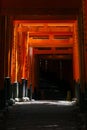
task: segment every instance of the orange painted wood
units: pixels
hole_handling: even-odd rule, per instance
[[[73,32],[58,32],[54,31],[56,32],[30,32],[29,35],[30,37],[33,36],[31,37],[36,36],[43,36],[54,35],[61,36],[65,36],[69,37],[73,35]]]
[[[48,23],[73,23],[77,20],[35,20],[37,19],[33,20],[25,20],[21,19],[23,20],[14,20],[14,23],[18,24],[23,23],[43,23],[41,24]],[[73,16],[72,15],[72,17],[73,17]]]
[[[39,40],[34,39],[30,39],[29,42],[29,46],[36,47],[72,47],[73,43],[73,41],[67,40],[51,40],[53,39],[49,40],[43,40],[39,39]]]
[[[72,54],[73,50],[72,49],[68,49],[67,51],[67,49],[65,50],[61,49],[63,50],[54,50],[56,51],[50,50],[42,50],[34,49],[34,54]]]

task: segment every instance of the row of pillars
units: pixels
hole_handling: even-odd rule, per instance
[[[11,84],[11,82],[10,77],[6,77],[4,80],[4,88],[0,90],[0,110],[4,108],[9,105],[11,105],[16,101],[18,100],[15,99],[20,99],[18,101],[23,101],[23,98],[27,97],[27,99],[31,101],[32,99],[32,84],[30,84],[29,89],[27,85],[27,80],[25,79],[20,79],[22,80],[21,83],[17,82],[15,82]]]

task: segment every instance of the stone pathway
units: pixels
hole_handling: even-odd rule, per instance
[[[87,130],[86,127],[86,118],[84,114],[79,113],[79,109],[78,108],[75,104],[71,105],[70,102],[68,105],[68,101],[65,105],[63,105],[63,101],[60,105],[58,101],[37,101],[32,101],[34,102],[29,102],[22,104],[24,103],[17,103],[12,107],[9,108],[9,111],[6,118],[5,125],[6,130]]]

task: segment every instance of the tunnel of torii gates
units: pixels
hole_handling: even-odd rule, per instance
[[[17,81],[17,82],[21,82],[22,77],[28,81],[28,88],[30,85],[31,82],[33,91],[38,85],[39,72],[38,66],[39,68],[39,61],[38,63],[39,58],[46,59],[68,59],[72,59],[72,63],[73,79],[77,81],[80,80],[80,63],[79,50],[78,31],[78,24],[76,20],[23,20],[16,20],[12,23],[14,24],[13,41],[11,47],[12,47],[10,51],[11,55],[11,61],[9,57],[8,59],[9,59],[8,65],[9,63],[8,70],[8,76],[12,77],[11,78],[11,82],[13,83]],[[67,73],[66,72],[66,77],[69,77]]]

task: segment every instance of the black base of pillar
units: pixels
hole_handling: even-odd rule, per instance
[[[22,99],[23,95],[23,89],[21,84],[19,84],[19,98]]]
[[[0,90],[0,110],[4,109],[6,105],[5,93],[5,89],[4,88]]]
[[[84,93],[80,93],[80,99],[79,103],[81,112],[85,111],[84,110],[84,106],[85,104],[84,101]]]
[[[4,82],[5,94],[5,96],[6,100],[10,100],[11,93],[10,89],[11,91],[11,84],[10,77],[5,77]]]
[[[18,98],[19,98],[19,84],[20,83],[16,82],[14,83],[13,84],[13,99]]]
[[[28,95],[28,91],[27,84],[27,80],[26,79],[22,79],[22,85],[21,83],[22,91],[22,97],[27,97]]]

